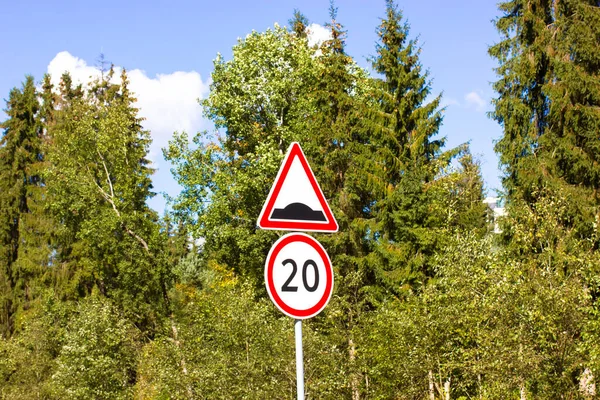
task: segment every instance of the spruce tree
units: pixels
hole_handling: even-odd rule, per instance
[[[437,156],[445,142],[444,139],[433,139],[439,130],[442,120],[440,107],[441,95],[436,96],[430,103],[424,104],[425,99],[431,94],[431,85],[428,79],[428,72],[423,72],[419,59],[421,51],[415,39],[409,39],[409,26],[403,19],[402,12],[398,9],[393,0],[386,0],[386,15],[378,29],[379,42],[376,47],[378,55],[371,60],[375,71],[383,75],[384,79],[378,81],[381,107],[380,120],[380,138],[388,163],[398,167],[390,169],[389,175],[390,183],[397,184],[403,171],[399,166],[411,160],[413,164],[426,162]]]
[[[585,307],[589,321],[577,321],[572,328],[572,337],[585,337],[587,342],[583,347],[595,349],[598,335],[596,327],[591,329],[594,333],[585,335],[586,326],[594,326],[597,314],[597,280],[598,216],[600,175],[597,163],[600,140],[598,133],[600,126],[600,80],[598,74],[600,63],[600,7],[597,1],[577,0],[555,1],[526,1],[516,0],[499,4],[503,15],[495,22],[504,40],[490,48],[490,54],[499,61],[498,73],[499,79],[494,86],[498,94],[492,116],[503,126],[503,135],[495,147],[505,171],[504,185],[507,192],[509,217],[503,227],[509,258],[524,264],[539,286],[549,285],[550,279],[556,279],[558,283],[551,285],[553,291],[575,282],[578,297],[591,302]],[[545,356],[551,363],[557,376],[567,376],[574,367],[563,362],[564,356],[547,351]],[[593,365],[596,354],[592,349],[589,359],[577,360],[581,366]],[[528,390],[535,390],[538,385],[532,385]]]
[[[574,227],[579,238],[588,238],[593,235],[600,216],[598,209],[600,202],[600,114],[600,25],[600,6],[596,1],[586,0],[568,0],[554,3],[553,14],[555,18],[549,39],[548,50],[552,75],[547,80],[542,89],[549,102],[546,133],[539,137],[538,156],[541,170],[545,172],[546,185],[556,189],[560,187],[571,200],[570,208],[571,220],[566,223]]]
[[[2,123],[3,135],[0,145],[0,263],[1,307],[0,322],[3,335],[9,335],[13,329],[13,316],[26,300],[31,298],[31,281],[36,273],[37,266],[29,266],[19,265],[19,256],[31,237],[24,231],[27,226],[32,227],[32,221],[26,221],[27,216],[32,210],[33,202],[41,183],[40,173],[35,167],[42,159],[41,131],[38,116],[39,105],[33,76],[28,76],[21,89],[13,88],[8,99],[6,112],[8,119]]]
[[[323,315],[330,315],[324,328],[328,330],[332,341],[346,352],[347,378],[339,395],[354,399],[360,398],[363,379],[357,363],[357,350],[356,335],[363,317],[381,298],[381,286],[378,277],[378,269],[372,258],[373,242],[369,236],[373,217],[372,208],[375,198],[368,183],[370,161],[373,157],[369,132],[361,122],[361,112],[370,100],[368,96],[369,79],[366,73],[358,67],[345,50],[346,31],[337,18],[337,9],[332,1],[330,8],[330,21],[325,25],[330,31],[331,39],[323,43],[317,71],[318,78],[309,96],[315,111],[309,118],[309,138],[303,141],[303,148],[310,160],[315,174],[339,225],[339,232],[333,235],[318,235],[318,240],[325,246],[335,268],[335,298]]]
[[[455,156],[465,149],[465,145],[442,152],[446,138],[437,138],[442,121],[441,94],[425,104],[425,100],[431,94],[431,83],[419,60],[420,51],[416,39],[409,39],[409,27],[394,2],[389,0],[386,3],[386,15],[378,29],[379,42],[376,47],[377,55],[371,59],[374,70],[382,76],[375,80],[374,95],[377,100],[367,112],[368,127],[373,134],[371,141],[375,150],[378,163],[370,170],[374,189],[383,194],[374,206],[377,222],[375,229],[378,246],[377,250],[388,284],[397,291],[399,287],[412,288],[421,286],[432,274],[430,258],[440,247],[440,240],[435,229],[448,225],[431,212],[435,207],[432,189],[441,183],[436,180]],[[485,217],[481,212],[481,223]]]
[[[538,138],[547,130],[548,99],[541,89],[548,79],[550,65],[546,47],[548,32],[547,27],[553,23],[551,4],[545,0],[526,1],[522,0],[515,0],[501,3],[499,7],[503,15],[494,22],[503,40],[489,48],[489,54],[499,61],[499,67],[495,70],[501,78],[493,85],[499,96],[493,102],[495,109],[490,115],[503,126],[504,134],[495,146],[505,173],[503,184],[510,196],[521,196],[529,201],[536,184],[544,178],[533,157],[538,147]]]
[[[48,129],[52,124],[56,98],[52,93],[52,87],[49,75],[45,75],[42,84],[42,92],[38,94],[39,109],[36,116],[38,144],[37,155],[34,162],[29,166],[29,173],[36,178],[36,184],[31,186],[28,193],[28,212],[22,216],[20,227],[20,235],[22,243],[19,247],[18,259],[16,264],[19,270],[23,271],[23,277],[26,282],[26,288],[24,292],[24,299],[26,306],[33,300],[41,296],[45,290],[53,286],[53,262],[52,258],[53,250],[53,238],[57,227],[48,212],[48,194],[46,178],[48,164],[46,154],[49,142]]]
[[[43,125],[44,133],[44,137],[47,138],[48,125],[49,127],[54,121],[54,115],[56,107],[57,99],[57,95],[54,91],[54,86],[51,82],[51,77],[49,74],[45,74],[42,81],[42,91],[40,94],[41,102],[40,115],[40,119]]]
[[[306,38],[307,34],[306,29],[309,23],[309,21],[307,17],[295,8],[293,18],[288,21],[292,31],[296,34],[297,37],[302,38]]]
[[[582,239],[592,235],[597,216],[598,190],[600,183],[600,170],[597,165],[597,152],[600,142],[597,134],[600,118],[597,110],[600,103],[600,86],[597,75],[600,46],[598,23],[600,11],[597,1],[573,0],[556,2],[516,0],[499,4],[503,15],[495,22],[504,40],[490,48],[490,54],[499,61],[498,74],[501,78],[493,85],[498,93],[492,117],[502,125],[504,132],[496,147],[505,171],[504,183],[509,202],[521,200],[532,207],[541,196],[565,195],[571,198],[569,216],[563,223],[574,228],[573,234]]]

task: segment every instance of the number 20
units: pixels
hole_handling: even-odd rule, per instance
[[[308,292],[313,292],[317,289],[319,282],[319,275],[317,266],[314,261],[309,259],[304,263],[302,271],[302,276],[303,284],[305,288]],[[297,286],[289,286],[295,275],[297,271],[297,265],[295,261],[291,259],[287,259],[282,262],[282,265],[291,264],[293,268],[292,272],[288,279],[283,285],[281,290],[284,292],[297,292],[298,288]],[[312,286],[309,286],[307,280],[307,270],[308,266],[312,266],[314,271],[314,281]]]

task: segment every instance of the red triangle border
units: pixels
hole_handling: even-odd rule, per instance
[[[293,142],[291,144],[262,210],[258,220],[258,226],[263,229],[297,231],[330,232],[337,232],[339,228],[337,223],[320,187],[314,175],[298,142]],[[310,221],[270,220],[269,217],[272,214],[275,202],[281,190],[293,161],[297,156],[315,193],[324,212],[327,222],[321,223]]]

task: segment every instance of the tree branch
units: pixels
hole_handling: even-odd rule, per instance
[[[144,248],[147,253],[149,253],[149,248],[145,240],[136,234],[131,230],[122,222],[123,227],[127,232],[129,234],[137,240]]]
[[[111,193],[111,197],[114,198],[114,192],[113,187],[111,182],[110,177],[105,161],[104,157],[103,157],[98,149],[96,149],[97,151],[97,153],[102,161],[102,164],[104,168]]]
[[[118,218],[121,219],[121,214],[115,204],[114,200],[114,193],[112,185],[109,178],[109,182],[112,196],[107,193],[92,177],[92,180],[106,201],[110,203]],[[147,253],[149,253],[149,247],[145,240],[138,235],[134,232],[122,221],[120,221],[122,226],[127,233],[138,241],[144,248]],[[103,161],[104,167],[108,178],[109,176],[108,172],[106,166]],[[87,167],[88,172],[91,174],[89,167]]]

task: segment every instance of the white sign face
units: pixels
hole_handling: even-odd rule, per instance
[[[298,157],[293,157],[285,179],[281,186],[279,194],[275,200],[274,205],[274,210],[273,214],[283,214],[277,219],[288,220],[295,220],[294,215],[286,217],[285,213],[291,204],[298,203],[302,204],[308,208],[311,214],[316,214],[312,217],[315,221],[326,222],[323,205],[322,207],[316,193]]]
[[[313,238],[303,233],[291,233],[280,238],[271,248],[265,266],[265,279],[267,290],[272,301],[284,314],[297,319],[305,319],[317,315],[327,304],[331,296],[333,288],[333,271],[329,257],[320,243]]]

